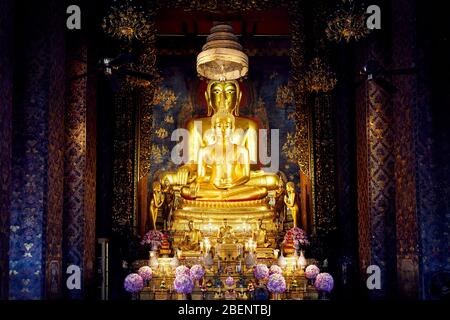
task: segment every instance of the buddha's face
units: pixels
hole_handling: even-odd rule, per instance
[[[212,108],[216,111],[221,110],[225,110],[231,113],[235,109],[238,101],[238,92],[237,83],[230,81],[223,81],[219,82],[214,82],[210,87],[209,93],[208,93],[210,101]]]
[[[193,221],[189,221],[188,224],[189,230],[193,230]]]
[[[287,183],[286,188],[287,192],[293,192],[295,188],[294,189],[294,184],[292,182],[288,182],[290,183]]]
[[[166,190],[170,189],[170,181],[168,179],[164,179],[164,186]]]
[[[153,185],[153,190],[156,192],[160,192],[161,190],[161,184],[159,182],[155,182]]]

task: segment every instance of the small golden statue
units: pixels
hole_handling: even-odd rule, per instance
[[[200,230],[194,228],[194,223],[191,219],[188,223],[189,230],[185,232],[183,239],[183,240],[180,244],[180,249],[188,251],[195,251],[200,250],[200,243],[202,240],[202,235]]]
[[[228,219],[223,219],[224,224],[219,229],[217,237],[217,241],[218,243],[227,244],[233,244],[237,243],[237,239],[235,235],[232,227],[228,225],[227,220]]]
[[[292,216],[293,220],[294,227],[297,227],[297,217],[299,209],[297,204],[296,197],[295,186],[293,182],[288,182],[286,185],[286,190],[287,194],[284,197],[284,201]]]
[[[171,229],[172,223],[172,216],[174,209],[174,193],[171,186],[170,187],[170,183],[167,179],[163,181],[163,188],[162,192],[164,193],[165,199],[165,203],[163,207],[164,229],[164,230]]]
[[[269,245],[270,247],[270,242],[267,241],[267,232],[266,228],[263,227],[263,221],[264,220],[260,219],[258,221],[259,224],[257,228],[254,232],[254,234],[253,236],[257,245],[258,248],[267,248]]]
[[[164,203],[165,198],[160,183],[156,181],[156,182],[153,183],[153,194],[152,199],[150,205],[150,214],[152,219],[153,229],[157,230],[156,229],[156,223],[158,214],[162,211],[162,207]]]

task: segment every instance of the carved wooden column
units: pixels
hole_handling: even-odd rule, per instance
[[[9,299],[37,299],[59,297],[61,292],[61,265],[63,174],[64,112],[64,88],[65,80],[64,65],[65,61],[64,38],[64,15],[55,15],[54,12],[64,12],[64,4],[59,1],[50,1],[43,3],[29,3],[25,5],[17,4],[22,28],[14,34],[18,40],[15,48],[14,83],[14,93],[11,182],[9,270]]]
[[[358,91],[357,114],[357,168],[359,233],[360,271],[364,281],[361,285],[365,285],[366,269],[369,265],[378,265],[381,270],[381,290],[374,290],[369,293],[375,297],[384,297],[389,292],[388,287],[393,286],[392,264],[395,260],[395,219],[394,166],[392,116],[392,106],[390,102],[390,95],[373,82],[368,82]]]
[[[415,138],[415,131],[414,108],[416,108],[417,84],[417,76],[412,74],[393,77],[392,82],[398,90],[394,95],[393,99],[394,121],[393,128],[395,136],[394,145],[395,169],[395,191],[397,258],[397,277],[399,296],[417,299],[419,295],[419,237],[417,204]],[[405,69],[413,67],[416,61],[416,33],[414,21],[415,17],[415,4],[407,1],[398,1],[393,4],[392,18],[393,24],[392,28],[393,32],[392,69]]]
[[[331,94],[326,93],[322,93],[314,97],[313,101],[314,105],[313,128],[314,166],[315,208],[314,215],[315,239],[315,252],[318,258],[323,259],[332,259],[335,264],[337,258],[335,255],[337,240],[336,236],[337,224],[336,183],[336,164],[335,160],[336,148],[336,142],[334,122],[334,114]]]
[[[115,95],[115,104],[114,108],[115,114],[113,155],[114,159],[113,196],[112,231],[122,234],[127,234],[133,230],[134,218],[134,165],[135,143],[135,123],[133,97],[133,92],[123,88]]]
[[[65,135],[66,139],[64,169],[65,173],[64,194],[64,267],[66,268],[70,265],[77,265],[81,271],[81,289],[66,290],[66,296],[72,298],[82,298],[89,296],[93,283],[95,259],[96,191],[96,125],[95,76],[72,79],[68,82],[66,98],[66,111],[65,115],[66,125]],[[67,62],[67,73],[70,78],[89,71],[87,62],[92,54],[85,35],[74,34],[67,40],[71,40],[68,45],[73,55]]]

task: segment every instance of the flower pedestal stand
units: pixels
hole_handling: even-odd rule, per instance
[[[272,300],[281,300],[281,293],[277,293],[276,292],[272,293],[271,301]]]
[[[177,296],[177,300],[188,300],[187,298],[187,294],[178,293]]]
[[[196,286],[192,292],[191,294],[192,298],[192,300],[203,300],[203,297],[202,292],[200,287]]]

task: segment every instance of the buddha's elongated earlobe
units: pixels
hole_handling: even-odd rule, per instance
[[[235,116],[239,116],[239,114],[240,102],[242,97],[242,93],[240,90],[237,98],[236,105],[234,110],[234,114]]]
[[[213,113],[213,109],[211,105],[210,98],[209,100],[209,95],[208,91],[205,91],[205,98],[207,105],[207,116],[211,116]]]

